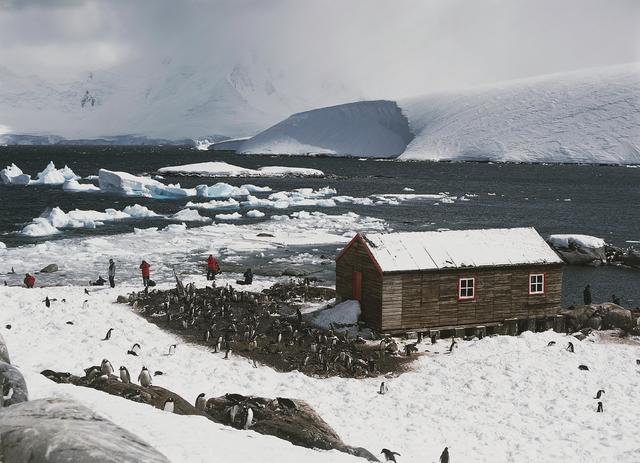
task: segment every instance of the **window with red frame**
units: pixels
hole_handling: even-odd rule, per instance
[[[459,290],[458,299],[463,300],[474,299],[475,295],[475,278],[459,278],[458,292]]]
[[[529,289],[529,294],[544,294],[544,274],[530,274]]]

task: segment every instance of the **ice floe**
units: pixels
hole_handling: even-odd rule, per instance
[[[114,209],[107,209],[103,212],[88,210],[73,210],[66,213],[59,207],[45,210],[41,216],[36,218],[22,229],[21,234],[27,236],[34,237],[38,237],[54,235],[60,233],[60,229],[69,228],[86,228],[91,229],[105,224],[104,222],[137,218],[144,218],[157,216],[156,213],[143,206],[137,204],[133,206],[128,206],[122,211],[118,211]]]
[[[201,216],[197,210],[186,208],[188,209],[184,209],[169,217],[171,221],[174,220],[184,222],[211,222],[211,218],[207,217]]]
[[[19,167],[12,163],[11,165],[6,167],[0,171],[0,179],[4,185],[27,185],[31,182],[31,177],[23,172]]]
[[[187,175],[207,177],[283,177],[287,176],[304,177],[324,177],[324,172],[317,169],[279,166],[271,166],[254,169],[245,168],[218,161],[164,167],[157,170],[162,174]]]

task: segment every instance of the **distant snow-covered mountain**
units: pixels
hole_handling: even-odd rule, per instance
[[[225,67],[214,65],[177,65],[168,59],[143,73],[129,69],[118,69],[110,71],[88,72],[85,78],[62,82],[47,81],[35,75],[30,76],[18,75],[10,70],[0,67],[0,133],[58,136],[70,139],[106,138],[128,134],[165,139],[197,138],[212,133],[234,136],[246,136],[253,135],[292,113],[314,107],[357,99],[360,95],[339,85],[324,84],[313,88],[298,87],[288,82],[286,73],[274,71],[269,65],[251,61]]]
[[[545,76],[463,91],[427,95],[393,102],[375,101],[318,109],[294,115],[246,141],[236,150],[241,153],[302,154],[329,153],[343,155],[390,156],[400,154],[400,159],[435,160],[636,164],[640,163],[640,64],[625,65]],[[390,104],[402,111],[389,111]],[[396,135],[401,133],[412,133],[408,137]]]

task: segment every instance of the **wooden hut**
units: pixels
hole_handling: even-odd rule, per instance
[[[356,299],[360,301],[362,310],[361,319],[374,329],[390,333],[498,325],[506,319],[528,320],[553,316],[560,310],[562,279],[562,261],[533,227],[506,229],[465,230],[375,234],[357,234],[336,258],[336,287],[338,300]]]

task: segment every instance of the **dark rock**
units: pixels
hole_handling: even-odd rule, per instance
[[[41,268],[40,273],[53,273],[58,271],[59,269],[57,265],[58,264],[49,264],[42,269]]]
[[[269,233],[259,233],[255,236],[260,237],[273,237],[275,236]]]
[[[0,410],[0,454],[5,462],[58,463],[80,462],[93,463],[121,463],[125,462],[154,463],[169,463],[168,459],[139,438],[96,414],[88,408],[74,401],[61,399],[43,399],[34,401],[21,403]]]
[[[300,271],[292,268],[287,268],[282,271],[281,275],[284,276],[300,277],[305,275],[306,274],[304,271]]]
[[[28,391],[26,383],[22,375],[18,369],[8,363],[0,362],[0,382],[3,395],[5,397],[9,396],[8,398],[0,401],[0,405],[5,407],[28,401]]]
[[[11,363],[10,358],[10,357],[6,343],[4,339],[0,333],[0,361],[10,364]]]
[[[236,394],[229,394],[225,396],[208,399],[205,411],[217,421],[238,427],[238,423],[231,423],[230,410],[234,405],[243,404],[249,407],[253,410],[254,423],[251,429],[261,434],[272,435],[288,441],[298,446],[328,450],[334,449],[373,461],[378,461],[376,457],[365,449],[353,447],[346,445],[332,428],[317,414],[309,404],[300,400],[285,398],[270,399]]]

